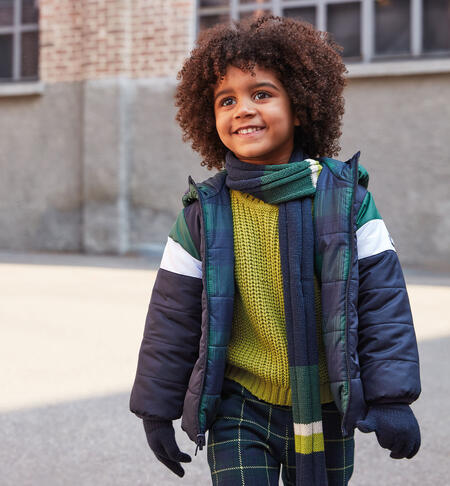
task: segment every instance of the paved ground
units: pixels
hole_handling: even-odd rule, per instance
[[[154,459],[147,446],[140,422],[128,412],[128,401],[149,296],[155,275],[156,261],[133,258],[93,257],[70,255],[20,255],[0,254],[0,391],[0,486],[98,486],[173,485],[200,486],[210,484],[205,451],[199,454],[187,468],[184,480],[176,478]],[[357,434],[357,455],[353,486],[449,485],[450,429],[448,406],[450,398],[449,358],[450,340],[450,320],[448,310],[450,299],[450,276],[407,271],[407,280],[420,345],[423,393],[414,408],[422,427],[423,445],[419,455],[412,460],[394,461],[378,446],[374,435]],[[194,446],[177,427],[180,448],[193,455]]]

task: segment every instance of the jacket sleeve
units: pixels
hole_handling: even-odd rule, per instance
[[[194,203],[183,210],[178,217],[169,235],[153,289],[148,310],[142,342],[140,348],[136,376],[130,399],[130,410],[141,418],[155,418],[173,421],[182,415],[183,404],[189,379],[197,357],[201,330],[202,265],[199,254],[200,229],[198,203]]]
[[[359,318],[358,339],[358,354],[362,380],[366,402],[370,404],[381,403],[410,403],[417,399],[420,393],[419,359],[410,306],[403,274],[393,242],[383,221],[376,208],[371,194],[367,191],[358,214],[357,223],[357,242],[359,274],[359,291],[358,314]]]

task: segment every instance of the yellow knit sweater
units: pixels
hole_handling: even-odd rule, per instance
[[[231,203],[233,215],[236,289],[231,340],[228,349],[226,373],[227,377],[238,382],[259,398],[273,404],[284,405],[291,405],[291,396],[284,309],[283,288],[279,247],[278,226],[278,206],[266,203],[250,195],[231,190]],[[322,403],[332,401],[322,338],[319,334],[319,367]],[[316,314],[320,313],[320,293],[316,285]],[[320,322],[321,315],[317,315],[317,321]]]

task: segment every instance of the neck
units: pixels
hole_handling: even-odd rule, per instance
[[[268,157],[261,158],[241,157],[237,155],[230,151],[228,157],[231,155],[236,159],[241,162],[246,164],[259,165],[281,165],[304,160],[307,156],[303,151],[301,147],[297,146],[292,148],[290,152],[285,154],[284,153],[282,157],[278,157],[275,159]]]
[[[238,154],[234,154],[236,158],[242,162],[257,165],[278,165],[290,163],[289,162],[292,154],[294,150],[294,146],[293,141],[283,152],[274,154],[273,151],[263,155],[251,156],[243,156]]]

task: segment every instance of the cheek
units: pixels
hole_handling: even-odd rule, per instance
[[[287,107],[284,103],[280,103],[280,104],[272,106],[270,109],[266,111],[265,116],[269,122],[278,126],[283,126],[287,124],[292,117],[292,111],[288,105]]]
[[[278,119],[278,123],[280,128],[283,132],[293,132],[295,127],[295,118],[292,112],[292,110],[289,105],[287,108],[280,112],[286,114]]]
[[[223,116],[216,116],[216,129],[221,139],[228,134],[228,126]]]

